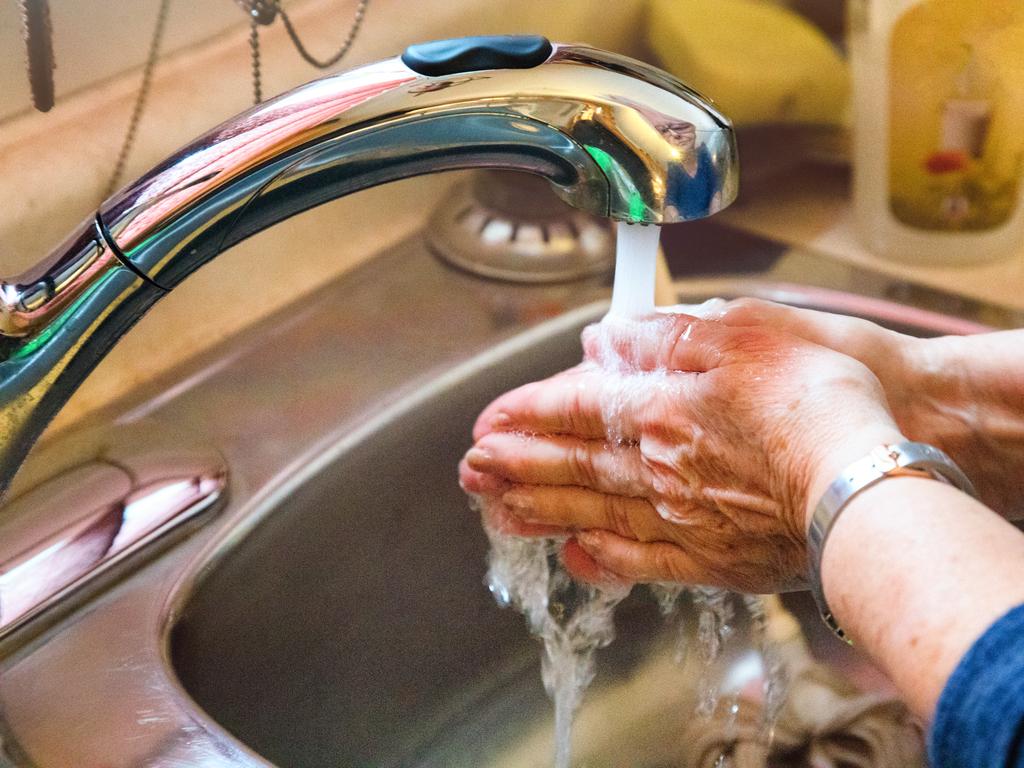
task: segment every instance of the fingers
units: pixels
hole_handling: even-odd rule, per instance
[[[554,526],[543,525],[527,522],[516,516],[497,499],[484,499],[481,508],[481,512],[485,525],[491,530],[508,535],[526,537],[555,538],[565,537],[568,533],[566,529]]]
[[[565,544],[561,552],[561,561],[571,576],[577,580],[600,586],[623,587],[631,586],[630,582],[603,568],[589,555],[582,548],[575,539],[569,539]]]
[[[529,523],[556,526],[565,529],[589,529],[596,528],[610,530],[624,537],[641,541],[669,540],[674,526],[662,518],[650,502],[644,499],[596,492],[588,489],[573,487],[533,486],[515,486],[502,497],[502,502],[515,516]]]
[[[695,544],[684,546],[663,542],[636,542],[605,530],[589,530],[576,533],[574,539],[582,551],[593,560],[593,565],[578,557],[590,572],[613,574],[626,582],[666,582],[724,588],[748,594],[759,594],[805,588],[806,549],[773,537],[746,539],[742,545],[742,557],[737,558],[740,548],[735,541],[731,547],[708,549]]]
[[[527,522],[513,513],[500,501],[501,496],[512,487],[507,480],[494,475],[478,472],[470,468],[464,458],[459,466],[460,484],[464,491],[476,497],[479,501],[479,509],[486,524],[493,530],[512,535],[535,537],[566,536],[567,531],[563,528]]]
[[[511,430],[541,434],[575,435],[582,438],[605,439],[609,433],[609,416],[615,417],[611,431],[625,439],[635,439],[641,432],[641,410],[633,406],[633,400],[640,401],[646,394],[643,390],[624,387],[622,381],[590,366],[581,366],[545,380],[524,385],[498,398],[481,415],[474,430],[474,439],[478,440],[490,432]]]
[[[859,318],[785,305],[757,299],[744,298],[728,302],[714,301],[695,307],[678,307],[692,310],[697,316],[672,312],[659,319],[642,321],[607,318],[601,323],[584,329],[583,340],[586,357],[607,367],[618,365],[628,369],[648,371],[663,369],[675,371],[706,372],[720,366],[731,350],[740,348],[755,349],[766,339],[750,332],[768,329],[779,331],[851,356],[872,367],[872,362],[892,355],[905,337]]]
[[[745,297],[725,302],[719,314],[719,320],[725,324],[734,326],[753,325],[771,325],[776,327],[793,323],[795,308],[791,306],[767,300]],[[808,315],[820,315],[825,313],[807,310]]]
[[[535,403],[534,398],[540,389],[557,389],[561,391],[561,402],[569,402],[572,389],[578,386],[576,378],[580,372],[581,365],[556,374],[544,380],[523,385],[507,392],[490,403],[477,418],[473,430],[473,441],[479,440],[483,435],[493,431],[507,431],[513,429],[519,429],[523,431],[546,431],[538,428],[528,430],[525,426],[517,425],[509,412],[516,413],[521,418],[527,418],[542,424],[551,417],[546,415],[551,406],[559,401],[559,396],[553,393],[546,395],[552,404],[544,404],[544,416],[533,417]],[[585,400],[578,402],[579,409],[591,412],[591,404]],[[598,404],[594,403],[593,408],[597,408]]]
[[[593,559],[597,566],[628,581],[639,582],[658,582],[667,581],[688,584],[704,584],[708,575],[698,562],[689,557],[684,550],[675,545],[664,542],[639,542],[628,539],[606,530],[580,531],[576,536],[576,540],[583,551]]]
[[[500,498],[504,493],[510,489],[511,485],[507,480],[497,475],[478,471],[471,468],[464,457],[459,465],[459,482],[462,489],[467,493],[479,496],[484,496]]]
[[[630,371],[648,371],[663,370],[702,373],[718,367],[723,357],[723,347],[734,332],[721,324],[681,314],[674,314],[641,321],[607,317],[602,323],[585,328],[582,338],[586,357],[607,367],[619,365]]]
[[[560,486],[577,486],[607,493],[629,496],[641,496],[650,483],[638,446],[629,444],[610,444],[602,440],[588,440],[562,435],[544,437],[514,433],[495,432],[484,436],[466,455],[467,467],[473,471],[495,475],[517,484]]]
[[[812,342],[819,343],[822,337],[835,330],[836,320],[841,325],[847,325],[855,320],[847,316],[841,316],[819,311],[794,307],[765,300],[750,298],[741,298],[726,303],[719,318],[723,324],[734,327],[755,326],[768,326],[791,333]]]

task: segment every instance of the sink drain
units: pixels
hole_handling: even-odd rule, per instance
[[[478,275],[512,281],[533,283],[567,281],[611,272],[614,262],[614,246],[610,222],[570,207],[558,198],[545,180],[522,172],[498,171],[480,171],[456,188],[432,216],[427,227],[427,243],[433,253],[447,262]]]

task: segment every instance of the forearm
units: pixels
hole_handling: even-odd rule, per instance
[[[929,719],[948,677],[971,645],[996,620],[1013,607],[1024,602],[1024,535],[979,503],[951,487],[932,480],[908,477],[885,480],[854,498],[837,521],[825,547],[822,568],[824,591],[837,619],[856,643],[878,661],[916,712]]]
[[[896,390],[906,402],[893,404],[901,430],[911,438],[938,445],[951,455],[973,480],[986,504],[1010,520],[1024,518],[1024,501],[1020,478],[1024,476],[1024,329],[964,337],[946,337],[916,341],[910,354],[909,368],[913,371],[911,380],[886,391]]]

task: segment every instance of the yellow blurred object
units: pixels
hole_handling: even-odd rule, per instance
[[[854,88],[854,213],[860,236],[873,251],[892,259],[919,263],[972,264],[1017,253],[1024,233],[1024,138],[1020,129],[1024,115],[1024,2],[1009,0],[849,0],[848,29]]]
[[[696,89],[712,96],[719,107],[737,124],[776,123],[845,124],[848,110],[849,76],[846,63],[822,31],[801,16],[785,8],[759,0],[651,0],[649,12],[648,41],[663,67]]]
[[[1017,204],[1019,180],[1024,166],[1024,142],[1020,128],[1024,121],[1024,4],[1017,0],[928,0],[908,10],[894,25],[891,44],[890,145],[890,190],[892,210],[903,223],[923,229],[944,230],[988,230],[1005,223]],[[950,217],[948,198],[961,194],[965,200],[962,215]],[[951,135],[960,142],[954,147],[944,145]]]

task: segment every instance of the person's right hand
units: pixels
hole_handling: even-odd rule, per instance
[[[574,535],[563,560],[576,577],[591,578],[588,563],[626,581],[673,581],[761,593],[796,587],[806,573],[806,526],[810,509],[840,470],[878,445],[901,440],[876,377],[857,360],[775,329],[734,327],[675,313],[639,321],[608,319],[584,332],[585,363],[550,379],[521,387],[497,399],[480,416],[474,434],[476,442],[460,468],[464,489],[491,500],[492,524],[525,536],[531,533],[506,525],[511,521],[542,528],[532,535]]]
[[[1009,519],[1024,518],[1024,502],[1020,477],[1024,477],[1024,330],[968,336],[952,336],[924,339],[898,333],[863,319],[790,306],[757,299],[745,298],[727,302],[715,301],[682,310],[735,327],[771,327],[850,356],[868,367],[881,383],[899,429],[907,438],[937,446],[949,454],[972,480],[987,505]]]

